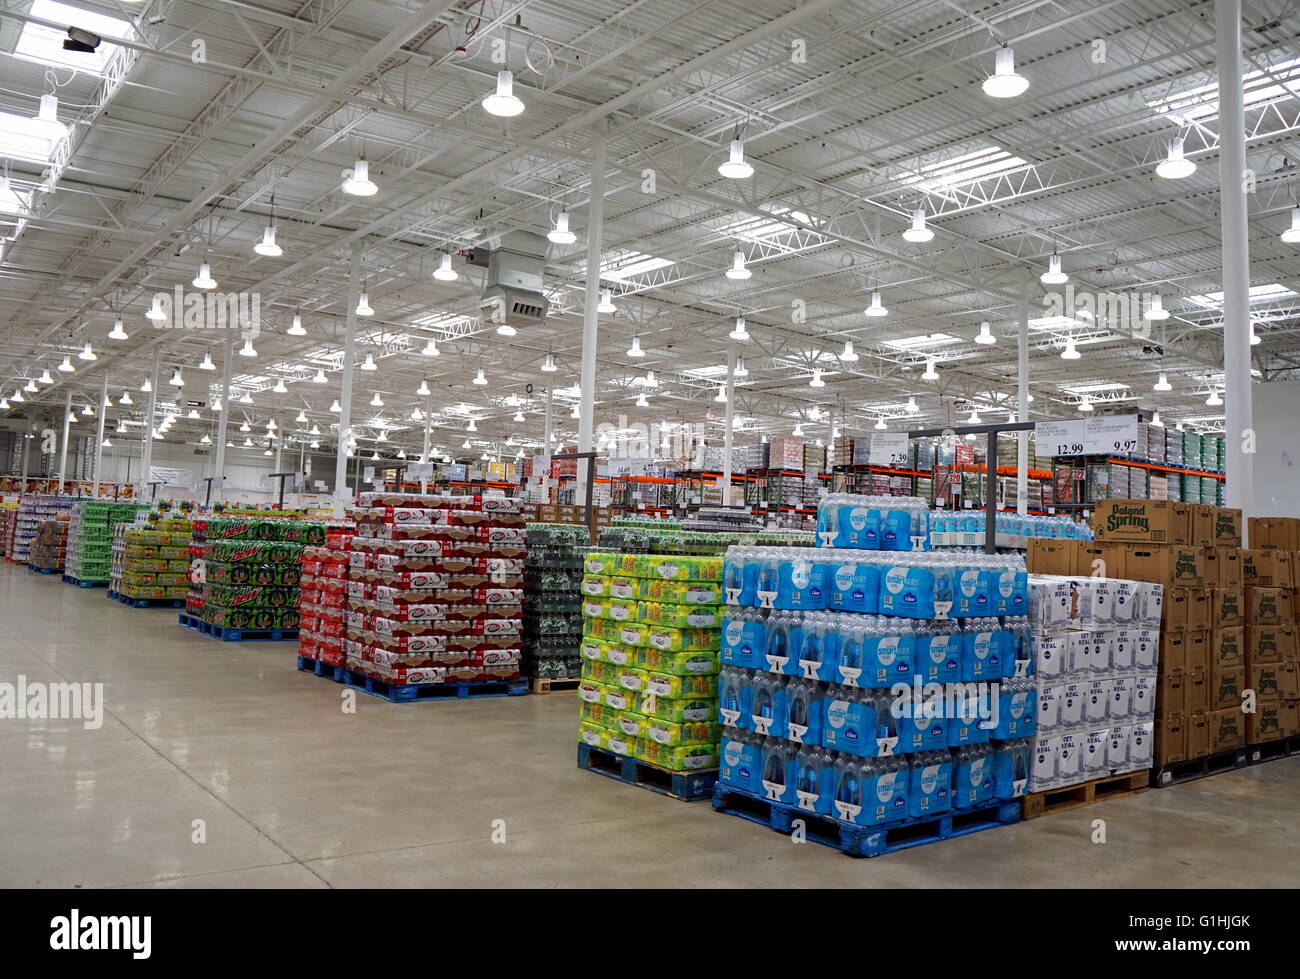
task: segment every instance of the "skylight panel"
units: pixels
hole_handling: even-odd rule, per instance
[[[30,16],[55,23],[78,27],[98,35],[104,40],[93,53],[66,51],[62,47],[67,31],[32,23],[24,24],[13,54],[22,59],[93,74],[103,74],[105,65],[118,49],[109,39],[135,39],[134,29],[128,21],[50,0],[34,0],[29,12]]]

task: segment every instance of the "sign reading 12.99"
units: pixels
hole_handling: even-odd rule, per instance
[[[1085,419],[1042,421],[1035,424],[1034,434],[1037,451],[1055,456],[1096,455],[1126,455],[1136,453],[1138,446],[1138,419],[1135,415],[1106,415]]]

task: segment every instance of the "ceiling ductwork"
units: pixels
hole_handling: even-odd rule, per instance
[[[482,315],[490,322],[518,327],[538,324],[546,318],[549,303],[542,291],[547,243],[545,237],[529,232],[515,231],[489,241],[485,256],[483,249],[475,249],[468,259],[474,264],[487,264],[486,284],[479,305]]]

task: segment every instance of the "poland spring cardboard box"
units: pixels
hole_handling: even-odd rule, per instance
[[[1188,544],[1191,532],[1191,510],[1188,504],[1169,501],[1143,500],[1103,500],[1097,502],[1090,522],[1096,540],[1138,542],[1157,544]]]

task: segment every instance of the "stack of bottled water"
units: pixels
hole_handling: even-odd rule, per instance
[[[823,522],[817,550],[758,547],[731,547],[724,565],[725,610],[719,683],[719,716],[724,728],[719,779],[725,786],[780,804],[861,826],[872,826],[1015,798],[1026,790],[1036,714],[1027,577],[1020,557],[927,552],[927,536],[892,532],[890,541],[909,538],[909,554],[869,554],[860,537],[833,547],[843,527],[856,534],[865,526],[885,527],[890,517],[842,524],[838,515]],[[825,514],[872,509],[844,502],[878,498],[828,497]],[[904,512],[908,531],[919,525],[906,504],[890,514]]]
[[[1024,549],[1030,537],[1058,539],[1092,539],[1092,532],[1086,521],[1077,521],[1068,516],[1020,514],[1009,512],[998,512],[995,525],[997,546]],[[929,514],[930,541],[932,547],[980,547],[984,546],[987,515],[984,510],[966,509],[962,510],[936,510]]]
[[[1031,644],[1038,713],[1029,791],[1040,792],[1152,766],[1154,721],[1163,591],[1161,584],[1102,578],[1034,575],[1028,580],[1031,594]]]
[[[817,534],[819,546],[889,551],[923,551],[929,549],[929,507],[920,497],[868,496],[849,494],[832,494],[823,498],[818,506]]]

